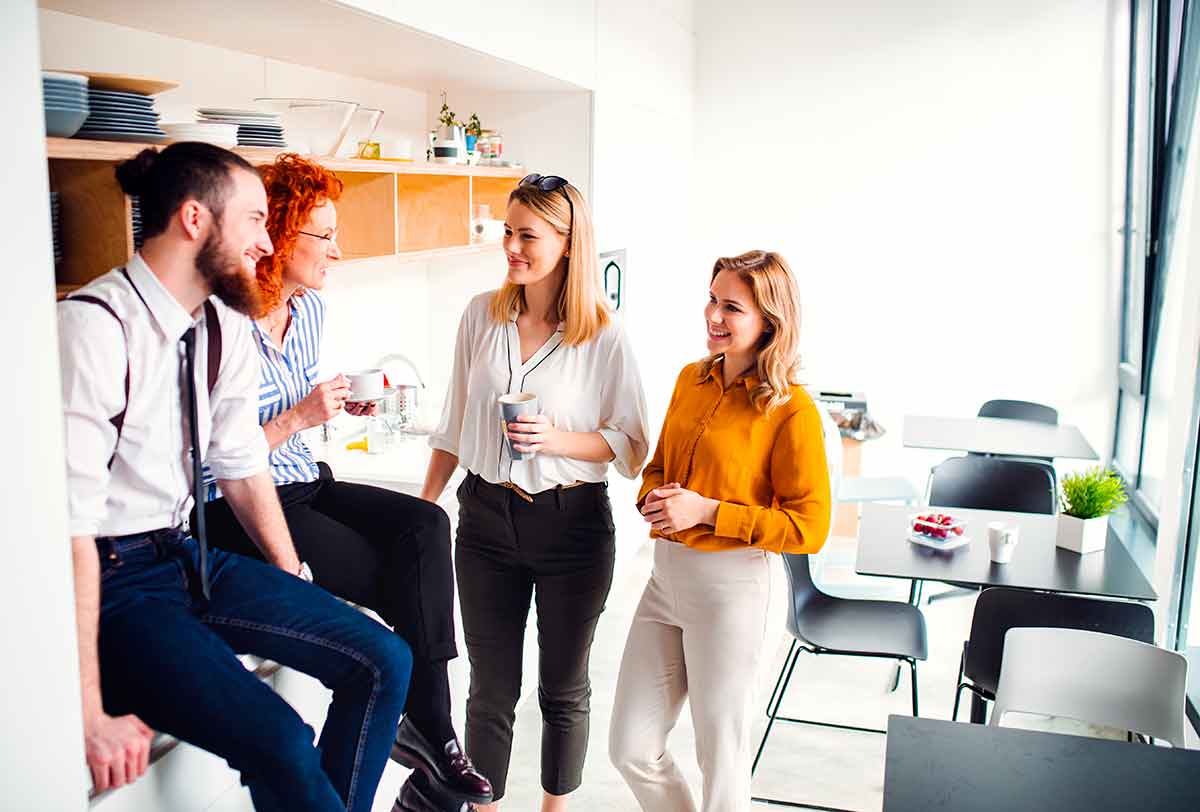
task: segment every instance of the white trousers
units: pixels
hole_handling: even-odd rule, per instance
[[[610,758],[627,782],[644,812],[694,812],[698,808],[667,746],[667,736],[674,727],[685,699],[689,699],[696,739],[697,757],[703,776],[702,812],[748,812],[750,808],[750,726],[757,673],[766,638],[771,581],[768,553],[752,548],[703,553],[671,541],[655,540],[654,567],[631,626],[620,669],[609,739]]]

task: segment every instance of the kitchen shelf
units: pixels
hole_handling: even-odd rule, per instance
[[[517,168],[483,167],[374,160],[309,158],[335,172],[345,185],[338,203],[339,245],[348,261],[390,256],[415,259],[465,255],[495,246],[471,243],[470,224],[474,204],[489,204],[492,218],[501,218],[508,195],[525,171]],[[134,251],[130,201],[115,179],[114,166],[152,144],[47,138],[50,187],[60,195],[63,256],[55,280],[61,285],[81,285],[125,262]],[[233,150],[255,165],[272,162],[281,150],[239,147]]]
[[[518,179],[527,174],[525,169],[518,167],[473,166],[385,160],[371,160],[352,158],[330,158],[304,156],[336,172],[365,172],[381,174],[425,175],[506,179]],[[119,162],[133,157],[145,148],[164,148],[168,144],[132,143],[51,137],[46,139],[48,158]],[[269,163],[286,150],[250,147],[237,147],[232,150],[254,164]]]

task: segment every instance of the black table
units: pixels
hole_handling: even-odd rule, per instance
[[[972,539],[971,544],[952,551],[935,550],[907,542],[909,515],[920,510],[902,506],[868,503],[862,506],[855,570],[861,575],[939,581],[983,587],[998,586],[1150,601],[1158,596],[1122,543],[1111,534],[1104,550],[1082,555],[1056,547],[1057,518],[1051,515],[944,508],[938,509],[968,520],[966,535]],[[1010,564],[994,564],[990,560],[987,538],[987,524],[992,521],[1002,521],[1020,526],[1019,540]]]
[[[1047,810],[1058,812],[1098,812],[1105,810],[1138,810],[1142,812],[1177,810],[1192,812],[1200,806],[1200,752],[1066,735],[892,715],[888,721],[883,802],[883,812],[930,812],[935,809],[956,812],[1001,812]]]
[[[967,451],[981,453],[1057,458],[1098,459],[1098,455],[1077,427],[1065,424],[1050,424],[1003,418],[969,417],[904,416],[902,437],[904,447]]]

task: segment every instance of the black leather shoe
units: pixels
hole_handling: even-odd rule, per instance
[[[416,770],[402,786],[391,812],[474,812],[476,808],[472,804],[443,797],[432,787],[424,773]]]
[[[493,797],[492,785],[474,766],[455,740],[449,741],[441,751],[429,743],[425,736],[405,717],[399,725],[392,751],[392,758],[406,767],[423,772],[438,789],[461,801],[482,804],[491,802]]]

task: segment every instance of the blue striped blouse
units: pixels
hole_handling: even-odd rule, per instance
[[[296,405],[311,392],[316,382],[326,306],[322,298],[313,290],[290,298],[291,323],[284,338],[282,349],[276,347],[269,335],[257,322],[252,322],[260,362],[260,377],[258,397],[258,415],[261,426]],[[298,432],[270,452],[269,461],[271,474],[276,485],[310,482],[318,478],[318,468],[312,454]],[[218,498],[222,495],[206,466],[204,473],[207,500]]]

